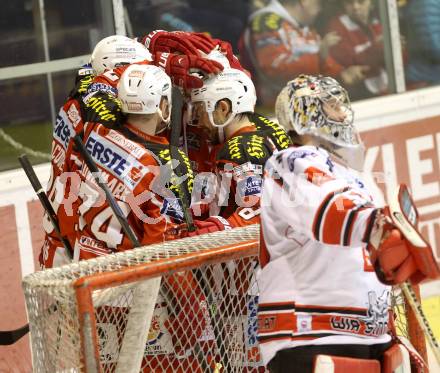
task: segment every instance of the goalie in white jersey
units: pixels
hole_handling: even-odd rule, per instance
[[[301,75],[287,84],[278,97],[276,107],[278,120],[290,133],[297,146],[276,153],[267,161],[261,206],[262,238],[260,253],[261,272],[259,276],[260,293],[258,319],[258,338],[264,361],[271,372],[319,372],[319,361],[314,368],[316,355],[331,355],[332,364],[358,372],[379,372],[383,354],[393,345],[389,320],[391,284],[399,283],[409,278],[416,283],[427,277],[424,270],[419,268],[409,246],[398,229],[388,223],[381,233],[377,231],[378,221],[387,216],[387,208],[379,208],[355,169],[361,170],[363,162],[363,145],[353,125],[353,114],[346,91],[332,78]],[[381,242],[373,244],[370,238],[379,234]]]

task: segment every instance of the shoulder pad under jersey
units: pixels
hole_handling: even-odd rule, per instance
[[[113,127],[122,123],[124,116],[121,109],[121,102],[111,94],[100,92],[96,92],[95,94],[83,96],[82,105],[83,121],[98,122],[107,127]]]
[[[257,113],[250,114],[250,120],[254,123],[256,127],[258,132],[267,136],[271,139],[277,150],[282,150],[292,146],[293,144],[290,137],[282,126],[275,122],[269,119],[264,116]]]
[[[221,148],[217,154],[216,162],[218,167],[230,163],[237,165],[248,163],[264,166],[265,162],[272,154],[274,150],[275,150],[267,136],[261,134],[257,131],[235,136],[227,141]]]
[[[81,75],[77,75],[75,81],[75,85],[74,87],[69,94],[69,98],[78,99],[87,92],[88,88],[92,82],[95,76],[94,77],[93,71],[89,74]]]
[[[329,173],[333,172],[333,164],[328,153],[324,150],[314,146],[309,146],[305,146],[295,147],[278,153],[275,158],[277,163],[281,166],[281,168],[287,171],[297,173],[303,173],[305,165],[310,165]]]

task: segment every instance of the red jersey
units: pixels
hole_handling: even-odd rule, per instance
[[[51,169],[50,177],[47,188],[47,195],[57,216],[58,221],[61,233],[69,242],[73,249],[76,236],[75,232],[76,216],[71,209],[66,209],[63,201],[68,197],[70,190],[70,179],[62,177],[64,173],[76,170],[76,158],[74,154],[67,151],[72,144],[72,138],[82,131],[84,124],[82,118],[82,96],[86,91],[93,78],[93,70],[86,66],[79,70],[77,76],[77,84],[70,94],[68,99],[64,105],[59,110],[53,130]],[[56,233],[46,213],[43,218],[43,227],[45,231],[45,238],[39,258],[40,265],[42,269],[65,264],[68,262],[64,247]]]
[[[341,38],[341,42],[335,45],[330,49],[330,53],[333,58],[345,68],[354,65],[365,65],[370,68],[364,83],[369,92],[376,94],[385,93],[388,87],[388,80],[385,68],[384,51],[384,47],[382,39],[382,27],[378,20],[374,19],[366,26],[361,26],[352,20],[349,16],[344,14],[337,17],[332,20],[329,25],[328,32],[336,32]]]
[[[181,233],[180,224],[184,218],[180,202],[169,186],[169,180],[162,180],[167,167],[166,162],[169,158],[169,146],[167,140],[162,137],[146,135],[127,123],[123,127],[124,134],[97,123],[92,123],[87,126],[84,143],[86,148],[96,163],[115,199],[125,214],[130,225],[135,232],[141,244],[146,245],[161,242],[179,237]],[[79,194],[81,203],[78,209],[78,228],[74,254],[80,259],[86,259],[116,251],[121,251],[134,248],[130,242],[101,192],[94,182],[87,166],[83,164],[80,172],[81,182]],[[127,138],[131,135],[132,139]]]
[[[260,99],[265,103],[271,104],[287,81],[300,74],[316,75],[320,74],[333,76],[337,76],[343,68],[330,56],[323,60],[320,56],[320,37],[314,30],[300,25],[279,2],[271,2],[270,4],[251,15],[249,24],[244,34],[245,54],[257,80]]]
[[[213,186],[208,184],[207,200],[212,200],[211,206],[211,215],[219,215],[227,219],[232,227],[236,227],[259,223],[260,206],[259,202],[261,193],[262,177],[265,163],[274,152],[287,148],[292,145],[290,138],[281,126],[260,115],[254,113],[250,118],[252,124],[239,130],[224,143],[215,147],[212,152],[213,164],[213,172],[217,178],[217,185]]]

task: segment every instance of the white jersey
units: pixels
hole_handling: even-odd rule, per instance
[[[296,148],[290,148],[273,155],[266,164],[266,172],[261,203],[261,215],[262,233],[260,256],[261,271],[258,278],[259,288],[258,337],[265,365],[269,362],[279,350],[306,345],[341,344],[374,344],[390,342],[391,337],[387,334],[390,288],[379,282],[369,260],[364,244],[368,239],[376,209],[375,202],[363,183],[355,172],[333,161],[325,150],[310,146],[303,146]]]

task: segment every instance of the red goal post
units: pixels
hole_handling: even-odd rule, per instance
[[[153,245],[35,273],[26,277],[23,282],[30,327],[34,372],[131,372],[148,371],[162,372],[245,371],[254,372],[263,371],[256,338],[256,321],[257,293],[255,275],[258,253],[259,225],[247,227]]]
[[[30,328],[34,372],[116,372],[264,372],[256,338],[258,295],[256,279],[259,238],[259,225],[157,244],[35,273],[25,277],[23,283]],[[393,297],[395,313],[401,315],[397,320],[398,330],[420,349],[424,344],[424,337],[414,319],[405,314],[408,310],[403,298],[398,294]]]

